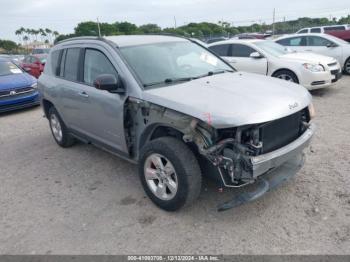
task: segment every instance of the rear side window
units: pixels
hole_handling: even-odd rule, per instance
[[[248,46],[240,44],[233,44],[232,46],[232,50],[231,52],[233,57],[250,57],[250,54],[255,52],[257,51]]]
[[[52,73],[56,76],[58,76],[60,72],[59,72],[60,70],[59,61],[61,50],[58,50],[51,53],[51,63]]]
[[[309,36],[308,39],[308,46],[324,46],[331,45],[334,43],[330,41],[329,40],[322,37],[314,36]]]
[[[80,48],[69,48],[68,50],[67,48],[66,54],[64,68],[64,78],[68,80],[75,81],[79,80],[78,79],[78,69],[80,54]]]
[[[282,39],[277,41],[277,43],[278,43],[285,46],[306,46],[306,37],[302,36],[304,37],[297,37]]]
[[[345,26],[335,26],[331,27],[324,27],[324,31],[333,31],[346,30]]]
[[[312,33],[321,33],[321,29],[319,28],[313,28],[309,31]]]
[[[228,56],[229,54],[229,49],[230,45],[228,44],[223,44],[219,45],[216,45],[209,47],[210,50],[219,56]]]
[[[101,52],[97,50],[93,49],[86,49],[84,65],[84,82],[90,85],[92,85],[94,81],[99,75],[104,74],[111,74],[116,76],[117,78],[117,72],[112,64],[105,55]]]

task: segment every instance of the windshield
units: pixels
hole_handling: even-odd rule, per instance
[[[13,74],[21,74],[22,72],[23,71],[16,66],[16,65],[11,62],[7,61],[3,62],[0,62],[0,76],[10,75]]]
[[[285,47],[272,41],[259,41],[254,44],[267,53],[274,56],[280,56],[289,53]]]
[[[223,73],[228,71],[232,71],[234,70],[217,57],[198,45],[191,42],[180,41],[176,42],[159,43],[144,45],[125,47],[119,48],[127,62],[137,75],[145,87],[157,85],[164,85],[181,81],[189,81],[193,79],[210,75],[217,73]]]

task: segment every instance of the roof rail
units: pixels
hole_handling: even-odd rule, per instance
[[[78,37],[74,37],[62,40],[56,43],[56,45],[61,43],[77,40],[99,40],[104,41],[106,40],[102,37],[92,36],[82,36]]]

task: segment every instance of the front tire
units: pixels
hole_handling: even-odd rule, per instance
[[[142,185],[146,193],[153,203],[162,209],[169,211],[175,211],[185,206],[188,206],[194,202],[200,194],[202,179],[199,165],[193,153],[186,144],[178,139],[171,137],[162,137],[149,142],[141,151],[139,166],[139,173]]]
[[[296,83],[297,83],[298,85],[299,81],[297,77],[292,71],[286,70],[280,70],[276,72],[272,75],[272,76],[280,79]]]
[[[58,145],[65,148],[71,146],[75,143],[75,139],[69,133],[64,123],[58,113],[54,106],[51,106],[48,112],[48,117],[51,131],[54,139]]]

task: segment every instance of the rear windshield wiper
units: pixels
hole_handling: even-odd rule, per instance
[[[150,83],[142,85],[145,87],[148,87],[157,85],[166,84],[170,84],[179,82],[183,82],[190,81],[196,78],[192,77],[184,77],[182,78],[168,78],[163,81]]]

